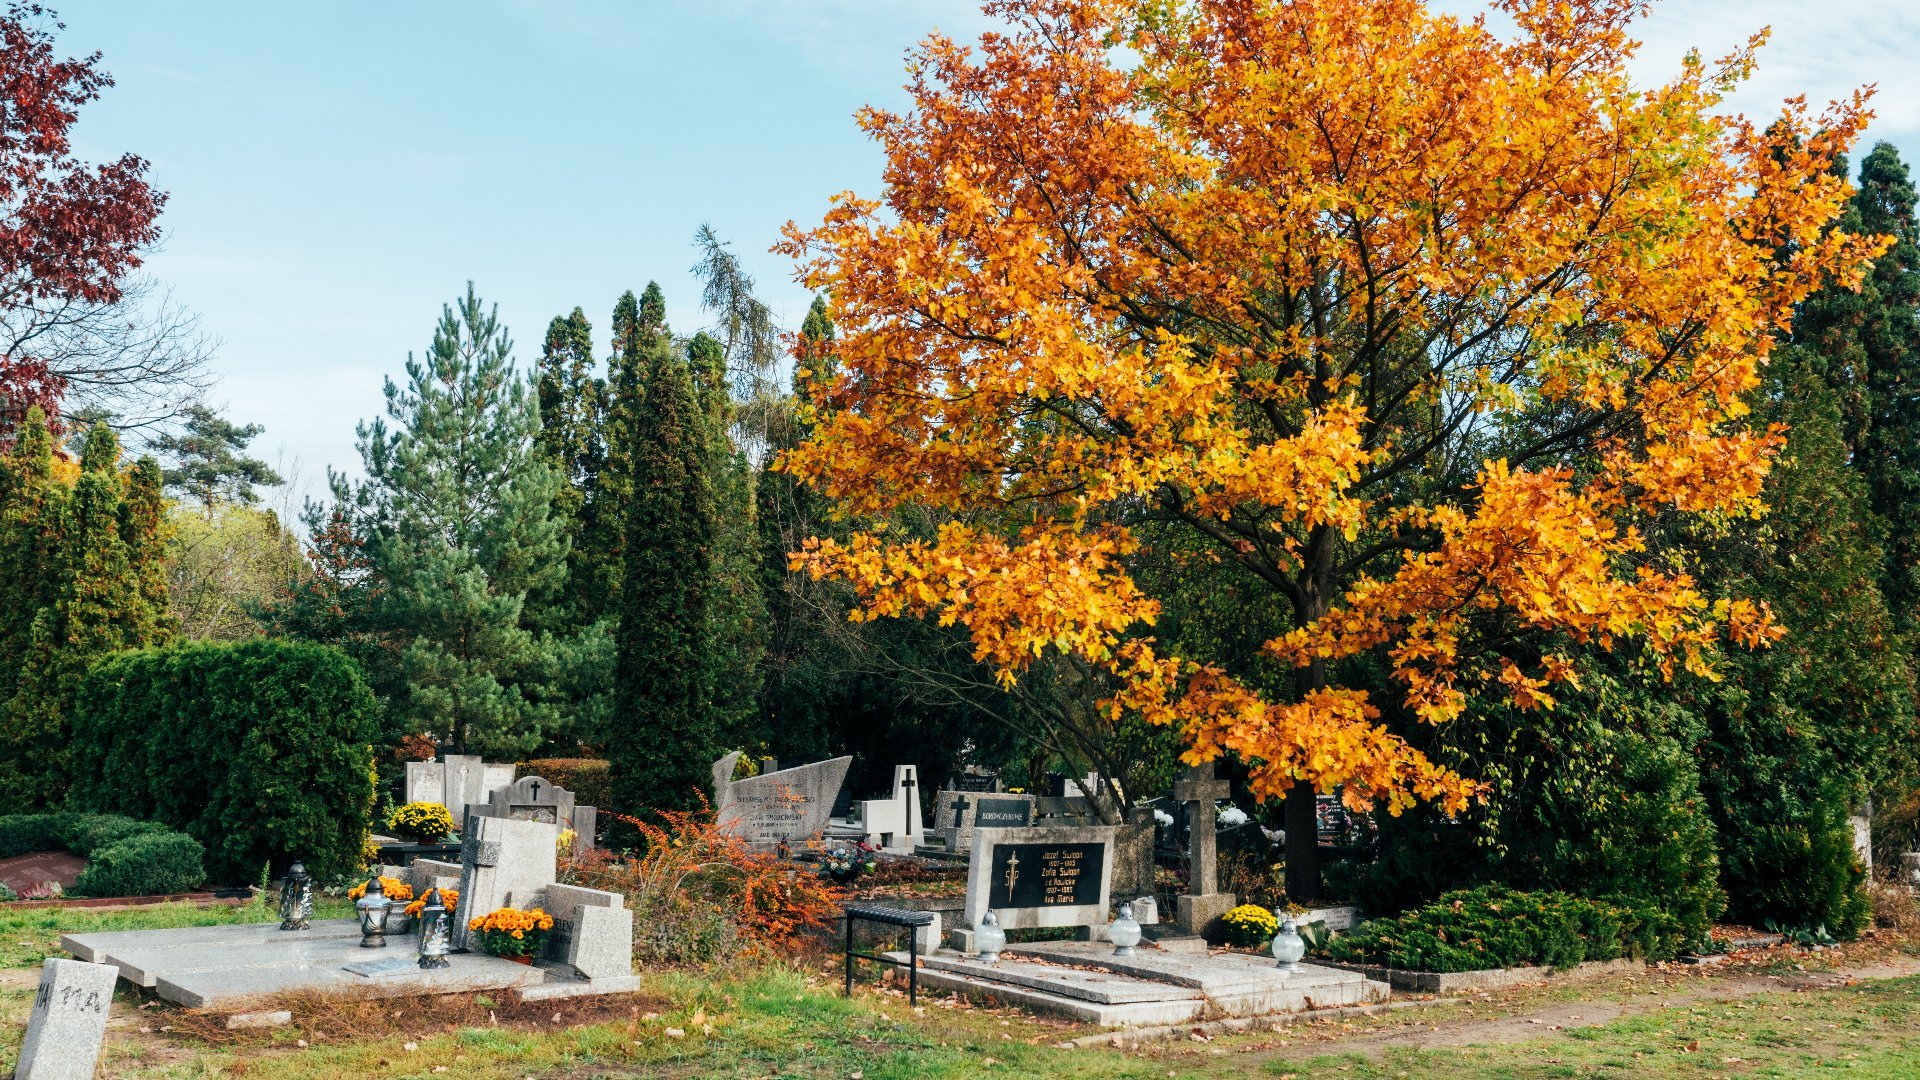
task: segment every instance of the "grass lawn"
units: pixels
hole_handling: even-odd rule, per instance
[[[133,1078],[248,1077],[325,1080],[368,1074],[389,1078],[654,1077],[828,1077],[893,1080],[977,1077],[1144,1080],[1168,1077],[1279,1078],[1670,1076],[1693,1077],[1920,1076],[1920,974],[1841,984],[1787,955],[1774,967],[1710,973],[1668,972],[1583,985],[1519,990],[1334,1024],[1322,1022],[1273,1032],[1152,1044],[1136,1048],[1060,1048],[1089,1029],[931,996],[915,1011],[893,990],[868,987],[846,1002],[822,962],[744,968],[721,974],[657,973],[637,995],[521,1006],[477,995],[388,1001],[294,998],[295,1025],[266,1031],[226,1032],[219,1017],[188,1013],[123,992],[116,1004],[104,1076]],[[170,906],[126,912],[36,911],[0,915],[0,941],[6,944],[0,994],[0,1068],[11,1064],[31,1001],[32,971],[59,933],[269,919],[269,910]],[[1882,947],[1875,973],[1920,972],[1920,961]]]

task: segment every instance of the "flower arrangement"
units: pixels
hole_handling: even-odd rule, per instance
[[[468,930],[478,937],[482,947],[488,954],[499,957],[530,957],[537,954],[554,924],[553,918],[541,909],[522,910],[503,907],[487,915],[470,920]]]
[[[450,915],[456,911],[459,897],[458,889],[441,889],[440,894],[442,903]],[[405,907],[404,911],[407,916],[414,917],[419,917],[425,909],[425,895],[414,900]]]
[[[1253,904],[1241,904],[1227,912],[1222,918],[1229,942],[1235,945],[1247,947],[1257,947],[1272,939],[1279,929],[1279,921],[1271,911]]]
[[[453,831],[454,825],[451,813],[443,804],[429,802],[412,802],[396,808],[389,819],[389,826],[397,837],[419,843],[431,843],[439,841]]]
[[[1216,825],[1223,828],[1231,828],[1246,824],[1249,820],[1248,814],[1240,808],[1230,803],[1216,808]]]
[[[413,890],[409,884],[398,879],[383,875],[379,878],[383,893],[389,901],[407,902],[414,898]],[[366,883],[362,882],[348,890],[347,899],[355,901],[360,899],[366,894]]]
[[[556,854],[558,862],[562,865],[568,864],[572,861],[575,851],[577,839],[577,832],[570,828],[562,828],[557,835],[556,844]]]
[[[822,856],[821,868],[823,873],[837,883],[846,884],[856,879],[863,874],[877,868],[879,862],[873,856],[873,847],[860,842],[851,848],[837,847],[827,850]]]

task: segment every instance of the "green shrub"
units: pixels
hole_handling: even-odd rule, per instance
[[[137,820],[114,814],[67,813],[54,816],[54,830],[68,850],[86,857],[136,836],[172,832],[166,826],[157,822]]]
[[[1793,928],[1825,928],[1835,939],[1854,939],[1872,918],[1871,903],[1864,889],[1866,875],[1853,846],[1854,834],[1843,810],[1834,805],[1812,823],[1758,825],[1742,836],[1729,853],[1727,873],[1740,879],[1738,914],[1756,924],[1772,923]]]
[[[334,648],[259,638],[238,644],[195,644],[117,654],[96,665],[83,685],[74,721],[75,759],[85,764],[74,780],[72,802],[77,808],[121,811],[180,829],[204,844],[207,873],[218,882],[251,882],[266,862],[280,868],[297,857],[320,879],[343,879],[359,867],[373,800],[373,742],[377,705],[354,664]]]
[[[94,852],[88,858],[88,864],[78,877],[73,892],[80,895],[97,896],[145,896],[184,892],[194,889],[205,880],[202,844],[190,837],[175,831],[137,833]]]
[[[29,853],[66,848],[65,843],[56,827],[63,815],[51,814],[13,814],[0,817],[0,859]]]
[[[1554,892],[1521,892],[1494,885],[1446,894],[1433,903],[1395,919],[1371,921],[1354,932],[1331,940],[1323,950],[1333,960],[1431,972],[1456,972],[1533,965],[1562,969],[1584,962],[1633,957],[1655,960],[1670,959],[1686,942],[1680,920],[1650,904],[1635,901],[1590,899]]]
[[[520,762],[516,768],[516,779],[531,776],[538,776],[574,794],[578,804],[607,808],[612,806],[609,766],[608,760],[592,758],[547,758]]]

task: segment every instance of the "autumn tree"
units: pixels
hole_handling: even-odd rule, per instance
[[[1631,646],[1659,671],[1707,672],[1723,639],[1754,646],[1778,636],[1764,604],[1708,592],[1683,568],[1646,552],[1644,522],[1669,515],[1755,515],[1779,435],[1741,422],[1769,351],[1799,301],[1829,276],[1852,286],[1880,241],[1825,229],[1850,192],[1827,168],[1866,122],[1860,96],[1815,115],[1798,102],[1764,130],[1721,109],[1751,68],[1757,41],[1715,66],[1690,56],[1669,82],[1641,88],[1628,75],[1633,0],[1500,0],[1512,32],[1430,11],[1421,0],[988,0],[1010,28],[983,36],[978,53],[934,35],[910,62],[910,109],[860,114],[888,159],[882,199],[839,196],[821,226],[787,231],[805,285],[832,295],[838,374],[817,396],[818,426],[784,467],[869,521],[912,501],[951,515],[933,540],[873,529],[808,546],[803,565],[854,585],[865,617],[927,614],[969,629],[977,658],[1014,683],[1050,652],[1076,656],[1102,673],[1107,716],[1178,726],[1191,763],[1237,755],[1258,794],[1287,798],[1289,893],[1318,895],[1313,792],[1397,812],[1423,799],[1460,811],[1479,790],[1393,731],[1448,723],[1479,697],[1545,710],[1578,678],[1579,649]],[[1284,599],[1292,625],[1264,644],[1293,674],[1292,686],[1265,693],[1211,655],[1178,653],[1152,636],[1163,605],[1131,571],[1162,527],[1177,527]]]
[[[208,351],[190,319],[131,276],[160,235],[157,220],[166,197],[147,183],[148,162],[132,153],[96,165],[74,157],[73,132],[81,109],[113,84],[98,55],[62,59],[54,49],[54,33],[62,26],[39,4],[12,2],[0,14],[0,438],[9,438],[30,405],[39,405],[50,418],[70,391],[81,391],[87,405],[103,408],[161,387],[196,388]]]

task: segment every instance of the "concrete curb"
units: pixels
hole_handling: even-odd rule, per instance
[[[1128,1046],[1171,1039],[1187,1038],[1194,1034],[1213,1035],[1268,1031],[1314,1022],[1380,1015],[1399,1010],[1447,1003],[1439,999],[1389,1002],[1258,1016],[1233,1018],[1123,1030],[1084,1036],[1057,1045],[1077,1048]]]

